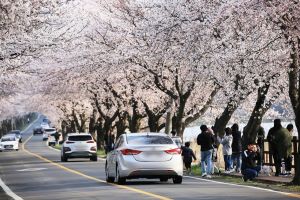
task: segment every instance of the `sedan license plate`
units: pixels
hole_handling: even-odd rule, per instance
[[[13,148],[13,145],[5,145],[4,147],[5,149],[9,149]]]

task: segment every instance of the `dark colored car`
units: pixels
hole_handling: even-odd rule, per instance
[[[43,134],[43,130],[40,126],[39,128],[35,128],[33,131],[33,135],[42,134]]]

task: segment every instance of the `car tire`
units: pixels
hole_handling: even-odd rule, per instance
[[[160,177],[160,182],[168,182],[168,178],[166,178],[162,177],[161,179]]]
[[[115,179],[114,177],[110,177],[109,174],[107,167],[107,163],[105,166],[106,182],[111,183],[113,183]]]
[[[0,150],[1,153],[3,151],[1,150]]]
[[[63,155],[61,157],[61,162],[67,162],[68,160],[67,156]]]
[[[182,182],[182,176],[175,176],[177,177],[173,177],[173,183],[176,184],[181,184]]]
[[[16,151],[19,151],[19,149],[16,149]]]
[[[96,156],[92,156],[91,158],[90,156],[90,161],[97,161],[98,159],[98,157]]]
[[[120,177],[119,168],[117,164],[116,169],[116,178],[115,176],[116,182],[117,184],[122,185],[126,183],[126,178],[122,177]]]

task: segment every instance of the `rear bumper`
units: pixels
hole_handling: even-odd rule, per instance
[[[2,151],[7,150],[17,150],[18,148],[18,146],[16,145],[8,145],[0,147],[1,152]]]
[[[65,155],[69,158],[88,158],[92,157],[97,156],[97,153],[96,152],[82,151],[78,151],[74,152],[66,152]]]
[[[180,155],[176,156],[173,156],[172,160],[160,162],[141,162],[137,161],[132,157],[134,156],[125,156],[125,158],[121,155],[118,161],[119,166],[120,174],[121,177],[132,178],[159,178],[163,177],[170,178],[177,176],[182,176],[183,174],[183,163],[182,159]]]

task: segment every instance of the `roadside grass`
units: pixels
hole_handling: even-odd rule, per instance
[[[106,158],[105,150],[104,149],[100,149],[98,150],[97,151],[97,155],[101,158]],[[55,149],[61,150],[61,145],[59,144],[55,144],[57,145],[53,146]]]
[[[106,158],[106,154],[104,149],[98,149],[97,151],[97,155],[101,158]]]
[[[300,192],[300,186],[291,185],[287,184],[279,183],[271,183],[261,182],[258,180],[256,180],[244,182],[241,177],[236,177],[225,175],[222,175],[218,176],[214,176],[213,179],[214,180],[222,182],[231,183],[242,185],[253,186],[268,189],[272,189],[272,190],[285,192],[298,193]]]
[[[57,145],[53,146],[55,149],[61,150],[61,145],[59,144],[55,144]]]
[[[244,182],[242,178],[243,177],[239,177],[227,175],[221,175],[213,175],[212,181],[213,180],[226,183],[231,183],[241,185],[252,186],[257,187],[274,190],[277,191],[295,193],[300,193],[300,186],[293,185],[281,183],[267,183],[260,180],[256,180]],[[198,163],[197,165],[192,165],[192,172],[193,176],[201,176],[201,168]]]
[[[201,176],[201,168],[198,164],[196,165],[192,165],[192,174],[197,176]]]

